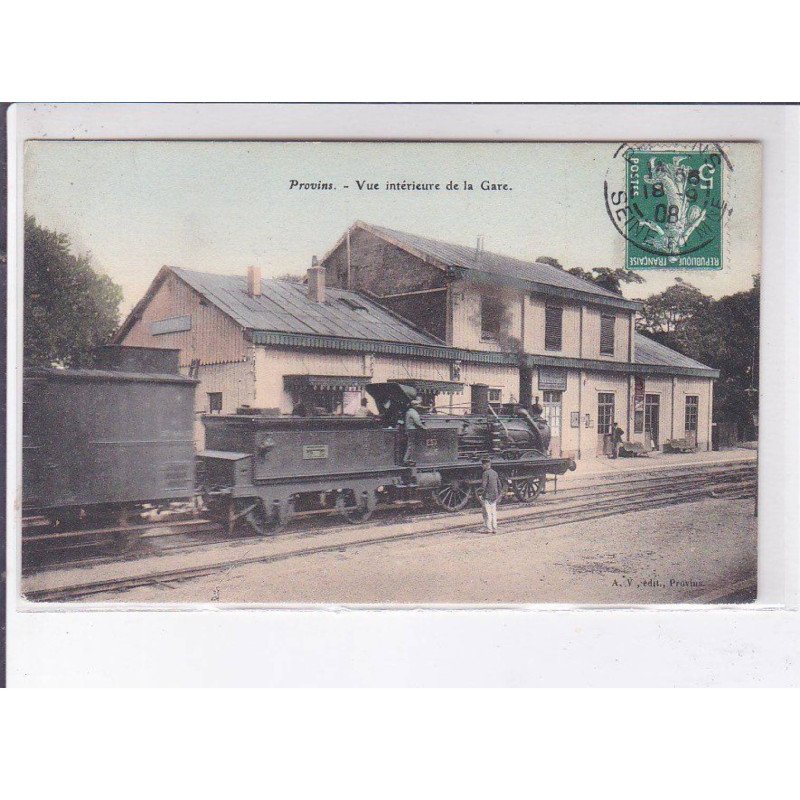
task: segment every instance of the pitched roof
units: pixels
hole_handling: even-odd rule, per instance
[[[261,296],[255,297],[248,296],[245,276],[198,272],[170,266],[170,270],[244,328],[254,330],[366,339],[427,345],[442,345],[440,340],[416,328],[373,301],[356,292],[327,287],[325,303],[318,303],[309,299],[306,285],[274,279],[266,279],[261,282]]]
[[[529,282],[615,301],[623,305],[638,306],[634,301],[629,301],[617,294],[605,289],[590,281],[571,274],[552,265],[536,261],[531,262],[483,250],[478,254],[475,248],[445,242],[358,221],[355,226],[371,232],[415,254],[421,254],[443,265],[492,274],[501,277]]]
[[[639,363],[682,368],[710,370],[711,368],[647,337],[639,332],[634,333],[635,362]]]

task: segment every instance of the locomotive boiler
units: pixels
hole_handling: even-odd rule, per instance
[[[338,416],[312,417],[270,416],[242,408],[243,414],[203,416],[207,447],[198,457],[202,496],[209,513],[232,531],[242,525],[262,534],[279,529],[297,512],[335,510],[350,522],[367,520],[379,501],[389,502],[397,498],[424,495],[445,511],[456,511],[480,496],[481,458],[489,455],[507,490],[523,502],[532,502],[543,490],[547,474],[562,474],[576,466],[573,460],[548,456],[550,432],[545,420],[508,407],[498,414],[487,402],[470,415],[422,414],[423,429],[406,431],[403,424],[405,413],[417,393],[413,387],[394,382],[369,384],[366,388],[381,413],[373,418]]]

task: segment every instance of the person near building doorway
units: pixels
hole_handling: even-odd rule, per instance
[[[482,479],[482,498],[483,514],[486,531],[486,533],[497,533],[497,504],[500,494],[500,481],[498,473],[492,469],[490,458],[485,458],[481,461],[483,470]]]
[[[612,426],[611,435],[611,458],[616,459],[619,453],[619,449],[623,439],[624,434],[624,430],[620,427],[616,421],[614,421]]]

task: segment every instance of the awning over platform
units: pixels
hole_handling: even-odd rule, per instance
[[[414,387],[421,393],[428,393],[459,394],[463,393],[464,388],[464,384],[455,382],[407,378],[392,378],[389,382],[402,384]]]
[[[311,388],[317,390],[359,390],[371,382],[371,378],[367,376],[336,376],[314,375],[285,375],[284,380],[284,385],[287,390],[302,388]]]

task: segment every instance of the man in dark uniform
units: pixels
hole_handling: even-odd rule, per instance
[[[624,436],[624,430],[620,427],[616,421],[614,421],[611,432],[611,445],[612,447],[611,458],[616,459],[619,453],[619,448]]]

